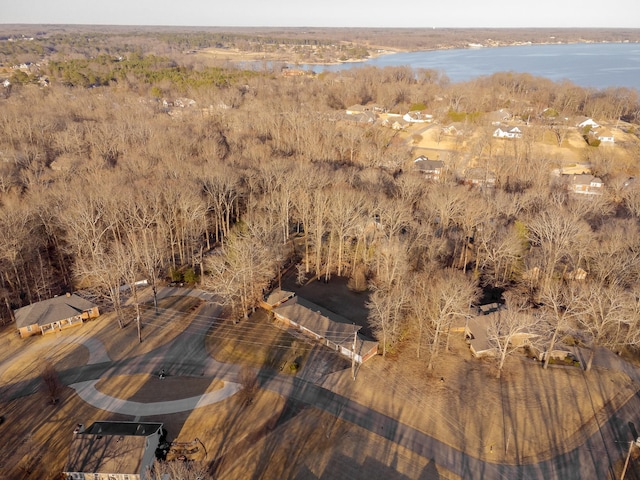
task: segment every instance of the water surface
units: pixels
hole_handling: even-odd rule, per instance
[[[640,43],[594,43],[588,44],[538,45],[411,52],[385,55],[362,62],[348,63],[336,65],[302,65],[298,67],[317,72],[328,71],[336,71],[364,66],[386,67],[391,66],[409,66],[415,69],[433,69],[443,71],[453,82],[466,81],[476,77],[506,71],[527,73],[548,78],[555,81],[567,79],[581,86],[602,88],[611,87],[628,87],[640,90]]]

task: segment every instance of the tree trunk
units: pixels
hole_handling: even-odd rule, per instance
[[[557,327],[554,331],[548,350],[545,355],[543,369],[547,369],[548,367],[549,362],[551,353],[552,352],[555,345],[556,340],[558,331]]]
[[[587,363],[585,369],[587,372],[591,370],[593,360],[595,352],[595,347],[593,347],[590,351],[590,352]]]
[[[506,347],[500,352],[500,360],[498,366],[498,368],[496,378],[499,379],[501,378],[501,374],[505,361],[507,352]]]

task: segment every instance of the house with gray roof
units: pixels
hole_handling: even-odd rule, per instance
[[[362,363],[377,354],[378,342],[373,341],[358,333],[361,327],[341,316],[307,300],[297,296],[290,299],[273,309],[275,318],[288,326],[296,329],[350,359],[355,358],[355,362]],[[354,337],[356,345],[354,349]]]
[[[81,425],[74,431],[68,460],[64,472],[67,479],[80,480],[96,479],[123,480],[146,480],[156,457],[156,452],[164,433],[162,423],[98,421],[86,429]]]
[[[82,325],[85,320],[96,318],[100,315],[97,305],[75,294],[68,294],[28,305],[13,311],[19,333],[22,338],[38,334],[54,333],[69,328]]]
[[[440,181],[445,167],[444,162],[440,160],[431,160],[425,156],[421,155],[414,160],[414,165],[416,169],[423,173],[427,179],[435,181]]]

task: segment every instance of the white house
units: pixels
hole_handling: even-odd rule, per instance
[[[433,121],[433,115],[418,111],[411,111],[402,116],[404,120],[409,123],[429,123]]]
[[[576,125],[579,128],[583,128],[588,126],[592,128],[597,128],[601,126],[591,118],[581,117]]]
[[[606,129],[598,129],[597,131],[593,131],[593,134],[600,142],[605,143],[611,143],[611,144],[615,143],[615,140],[612,132]]]
[[[522,131],[516,126],[512,127],[500,127],[495,130],[492,137],[501,138],[522,138]]]

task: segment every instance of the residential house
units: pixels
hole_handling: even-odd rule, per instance
[[[504,307],[496,309],[490,309],[488,313],[469,318],[465,328],[465,338],[466,338],[473,356],[478,358],[490,356],[494,356],[496,351],[489,339],[489,329],[491,325],[497,317],[496,316],[503,314]],[[532,332],[523,331],[514,336],[511,340],[512,347],[528,347],[533,339],[539,336]]]
[[[433,121],[433,115],[427,113],[423,111],[411,111],[403,115],[402,119],[409,123],[429,123]]]
[[[512,115],[507,109],[501,109],[496,111],[488,113],[483,117],[490,121],[492,125],[496,126],[511,119]]]
[[[442,127],[442,132],[446,135],[462,136],[465,133],[464,124],[460,122],[456,122],[449,125]]]
[[[611,144],[616,143],[612,132],[608,129],[603,128],[599,128],[596,130],[591,130],[589,133],[598,140],[602,143]]]
[[[581,268],[577,268],[577,269],[566,272],[562,275],[565,280],[578,281],[584,281],[588,275],[588,272]]]
[[[414,165],[420,172],[424,173],[425,177],[430,180],[436,181],[440,181],[444,172],[444,162],[439,160],[431,160],[424,156],[418,156],[414,161]]]
[[[186,98],[177,98],[173,103],[175,107],[183,108],[196,106],[196,101],[192,99]]]
[[[298,296],[290,299],[273,309],[275,318],[288,326],[298,330],[350,359],[355,358],[356,362],[361,363],[376,355],[378,350],[378,343],[367,338],[359,333],[361,327],[341,316]],[[354,339],[356,344],[353,349]]]
[[[399,131],[405,129],[409,124],[405,120],[400,118],[396,120],[391,124],[391,128],[394,130]]]
[[[483,167],[468,168],[464,173],[463,184],[470,185],[481,188],[494,188],[496,183],[496,177],[495,173]]]
[[[362,105],[358,104],[350,106],[346,110],[346,114],[349,115],[356,115],[364,113],[370,110],[366,107]]]
[[[522,131],[516,126],[508,126],[504,127],[499,127],[493,132],[493,137],[500,138],[522,138]]]
[[[285,77],[290,77],[305,76],[309,73],[307,71],[300,69],[295,69],[284,66],[281,70],[281,75]]]
[[[489,356],[494,356],[495,352],[488,339],[489,315],[483,315],[469,318],[465,328],[465,337],[470,348],[472,355],[479,358]]]
[[[156,449],[164,438],[163,423],[123,422],[98,421],[85,430],[81,424],[74,432],[67,464],[63,472],[68,480],[146,480],[156,458]]]
[[[291,298],[295,297],[295,293],[278,288],[272,291],[272,292],[265,296],[264,300],[259,302],[259,306],[267,310],[271,310],[276,307],[280,305]]]
[[[594,128],[598,128],[601,126],[591,118],[587,117],[577,117],[579,118],[575,119],[575,124],[577,128],[583,129],[586,127]]]
[[[377,114],[370,111],[357,114],[348,114],[345,119],[345,120],[353,122],[360,124],[374,124],[378,118]]]
[[[52,333],[72,327],[81,325],[85,320],[99,317],[98,306],[87,300],[75,294],[68,294],[39,302],[14,310],[14,315],[19,333],[22,338],[33,335]]]
[[[568,188],[571,193],[582,195],[603,195],[604,186],[603,181],[599,178],[589,174],[577,174],[575,175],[565,175],[568,177]]]

